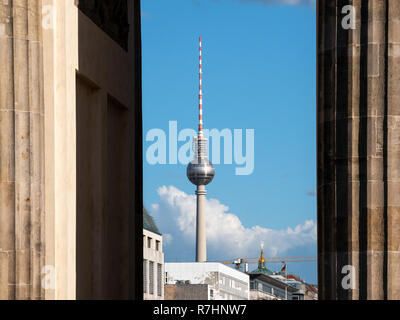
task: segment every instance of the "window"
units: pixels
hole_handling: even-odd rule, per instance
[[[154,262],[150,261],[149,264],[149,294],[153,295],[154,293]]]
[[[163,265],[159,264],[157,266],[157,293],[160,298],[162,295],[162,266]]]
[[[161,245],[161,242],[157,240],[156,243],[156,251],[161,251],[161,247],[160,249]]]
[[[147,247],[150,248],[152,247],[152,238],[148,237],[147,242]]]
[[[214,296],[214,290],[211,289],[210,292],[210,297],[213,298]]]
[[[147,293],[147,260],[143,260],[143,286],[144,284],[143,291],[145,293]]]
[[[284,291],[278,290],[274,290],[275,295],[281,298],[285,298],[286,296]]]
[[[271,293],[271,288],[268,286],[263,284],[262,287],[262,291],[266,292],[267,293]]]

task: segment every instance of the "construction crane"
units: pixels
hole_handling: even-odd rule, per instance
[[[265,258],[264,259],[265,263],[279,263],[286,264],[289,262],[315,262],[317,258],[311,257],[267,257]],[[258,263],[260,258],[236,258],[236,259],[220,261],[219,262],[223,264],[234,264],[239,271],[240,267],[244,264],[245,265],[245,269],[247,269],[248,264],[256,264]]]

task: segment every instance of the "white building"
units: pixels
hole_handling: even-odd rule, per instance
[[[185,283],[190,284],[207,284],[209,287],[209,294],[210,300],[249,300],[249,275],[229,267],[220,263],[205,262],[203,263],[188,263],[165,263],[166,279],[166,283],[169,284]]]
[[[144,287],[143,288],[144,300],[164,300],[164,254],[162,248],[162,237],[152,217],[144,210],[143,215],[143,283]]]

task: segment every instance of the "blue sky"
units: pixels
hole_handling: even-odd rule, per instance
[[[212,220],[217,224],[232,215],[236,219],[232,227],[254,236],[235,239],[247,241],[248,246],[227,246],[217,238],[208,241],[209,259],[222,260],[242,256],[258,256],[260,239],[265,242],[266,252],[271,255],[288,256],[316,256],[315,232],[316,210],[315,186],[316,182],[316,98],[315,7],[308,5],[289,5],[298,1],[275,1],[281,4],[273,4],[266,0],[142,0],[143,81],[144,133],[157,127],[168,132],[169,121],[178,121],[178,129],[191,128],[196,129],[198,101],[198,36],[203,37],[203,103],[205,127],[220,129],[255,129],[255,171],[249,176],[235,176],[235,165],[216,165],[216,177],[208,187],[208,198],[215,202],[210,202],[208,215],[214,214],[223,220]],[[195,188],[186,178],[186,165],[150,165],[144,160],[144,204],[155,217],[162,232],[168,235],[165,250],[167,261],[194,260],[193,234],[184,235],[183,226],[191,226],[190,209]],[[316,282],[316,264],[311,263],[289,265],[290,271],[296,272],[310,282]],[[152,142],[144,141],[145,152]],[[176,245],[178,239],[186,244]],[[311,220],[315,226],[304,223]]]

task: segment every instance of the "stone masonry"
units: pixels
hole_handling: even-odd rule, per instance
[[[318,141],[318,259],[319,295],[321,299],[400,299],[400,67],[400,0],[322,0],[317,2],[318,37],[318,113],[317,117]],[[355,10],[356,28],[347,30],[342,25],[343,14],[342,10],[345,5],[352,5]]]

